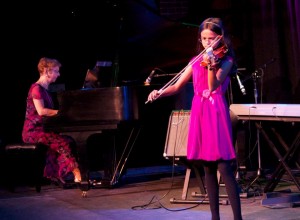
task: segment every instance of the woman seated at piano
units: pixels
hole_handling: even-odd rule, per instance
[[[58,60],[44,57],[39,60],[38,67],[39,79],[31,85],[28,93],[25,118],[22,133],[22,138],[25,143],[30,143],[34,144],[39,143],[48,146],[45,169],[44,167],[44,177],[57,181],[61,184],[65,183],[64,177],[71,172],[74,174],[74,182],[81,182],[81,176],[76,159],[72,154],[71,146],[74,142],[72,138],[68,136],[62,135],[52,132],[46,132],[43,127],[42,120],[43,116],[51,117],[57,115],[58,110],[54,109],[53,101],[51,95],[48,90],[49,85],[54,82],[60,75],[59,69],[60,71],[61,64]]]

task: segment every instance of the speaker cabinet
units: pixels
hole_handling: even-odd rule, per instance
[[[188,110],[173,110],[169,118],[168,130],[167,132],[165,146],[163,157],[186,157],[187,155],[187,150],[186,152],[187,144],[187,140],[189,124],[190,115],[190,111]]]

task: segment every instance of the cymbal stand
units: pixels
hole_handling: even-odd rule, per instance
[[[258,157],[258,166],[257,175],[254,180],[250,183],[246,189],[246,192],[248,192],[248,191],[255,182],[260,178],[262,174],[261,159],[261,155],[260,138],[260,132],[258,128],[256,128],[256,136],[257,140],[256,141],[257,145]],[[258,98],[257,81],[259,77],[260,79],[263,74],[263,71],[260,67],[260,69],[262,72],[261,76],[256,70],[252,75],[252,76],[254,84],[254,92],[255,104],[258,104]],[[259,123],[261,123],[260,121]]]

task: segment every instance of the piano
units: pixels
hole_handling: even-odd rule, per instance
[[[56,117],[45,117],[43,122],[45,130],[57,132],[61,134],[71,136],[76,143],[79,166],[81,172],[82,180],[80,187],[82,191],[82,196],[85,196],[90,187],[89,170],[89,161],[87,149],[87,140],[92,135],[101,133],[105,130],[116,130],[122,121],[132,121],[137,120],[139,116],[137,109],[136,94],[132,88],[126,87],[115,87],[111,88],[104,88],[88,89],[65,91],[57,93],[58,113]],[[105,185],[114,185],[117,181],[116,177],[105,183]]]
[[[291,166],[300,169],[300,163],[299,158],[296,158],[298,149],[300,145],[300,131],[296,126],[296,135],[289,147],[282,137],[282,134],[275,129],[273,122],[281,123],[282,122],[292,122],[293,126],[296,122],[300,122],[300,104],[230,104],[230,112],[240,120],[253,120],[258,130],[264,137],[270,148],[278,159],[279,163],[272,175],[269,181],[264,188],[264,193],[268,193],[265,199],[261,200],[263,205],[269,205],[283,202],[288,197],[276,198],[271,194],[285,173],[288,174],[299,190],[300,190],[300,182],[294,175],[291,169]],[[298,202],[291,197],[290,202]],[[289,132],[289,137],[293,133],[290,129]]]
[[[116,129],[119,122],[121,121],[134,120],[138,119],[138,115],[136,97],[136,93],[130,87],[114,87],[112,88],[105,88],[89,89],[65,91],[57,94],[58,107],[59,111],[57,116],[45,119],[44,124],[48,130],[54,130],[58,132],[73,131],[101,130],[106,129]]]
[[[122,124],[130,124],[130,129],[127,129],[128,137],[127,143],[131,143],[131,146],[126,145],[123,150],[122,156],[117,163],[111,178],[106,185],[113,186],[118,183],[118,179],[133,145],[134,144],[142,123],[144,131],[146,126],[154,126],[157,128],[151,130],[151,137],[161,130],[167,123],[169,114],[172,110],[186,108],[186,101],[181,96],[165,99],[158,100],[150,104],[144,105],[150,91],[161,88],[161,85],[151,85],[149,86],[132,86],[110,87],[65,91],[57,92],[58,116],[44,118],[44,126],[46,130],[58,132],[72,137],[76,142],[79,160],[79,166],[82,176],[82,180],[80,187],[83,196],[85,196],[90,187],[89,180],[89,160],[87,152],[87,141],[89,137],[107,130],[119,130]],[[148,155],[142,158],[143,154],[138,156],[145,160],[150,159],[152,155]],[[151,139],[141,147],[147,147],[148,142],[151,143]],[[165,120],[165,124],[156,124],[158,120],[161,123]],[[160,134],[155,139],[164,138]],[[147,149],[140,149],[145,154]],[[186,96],[185,89],[182,94]],[[155,152],[152,146],[152,152]],[[150,132],[145,132],[150,135]]]
[[[239,120],[259,120],[280,121],[288,121],[286,122],[300,121],[300,104],[231,104],[230,107],[230,111],[235,115],[237,116]]]

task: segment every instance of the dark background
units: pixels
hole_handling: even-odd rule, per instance
[[[289,1],[221,0],[209,0],[205,1],[191,0],[100,0],[86,1],[41,1],[32,6],[25,2],[10,2],[1,9],[1,54],[1,113],[0,134],[4,143],[19,141],[25,112],[26,97],[30,84],[38,79],[37,64],[39,59],[44,56],[56,58],[62,63],[61,76],[56,83],[65,85],[66,90],[81,89],[87,69],[95,67],[96,61],[112,61],[113,65],[109,70],[112,86],[142,86],[144,81],[154,68],[159,68],[162,73],[176,73],[182,70],[195,53],[198,27],[201,22],[208,17],[222,17],[233,42],[239,68],[246,68],[239,73],[247,92],[246,96],[242,95],[235,78],[231,81],[232,95],[228,95],[229,103],[254,103],[253,86],[253,73],[258,70],[261,76],[258,80],[259,96],[258,103],[299,103],[300,97],[299,86],[300,72],[299,51],[300,45],[299,28],[299,6],[297,1]],[[144,129],[139,139],[131,160],[136,162],[131,166],[152,165],[166,163],[162,156],[169,115],[174,107],[172,97],[168,101],[163,100],[143,108],[149,118],[144,120]],[[172,78],[164,77],[153,78],[153,84],[162,85]],[[146,92],[143,97],[146,101]]]

